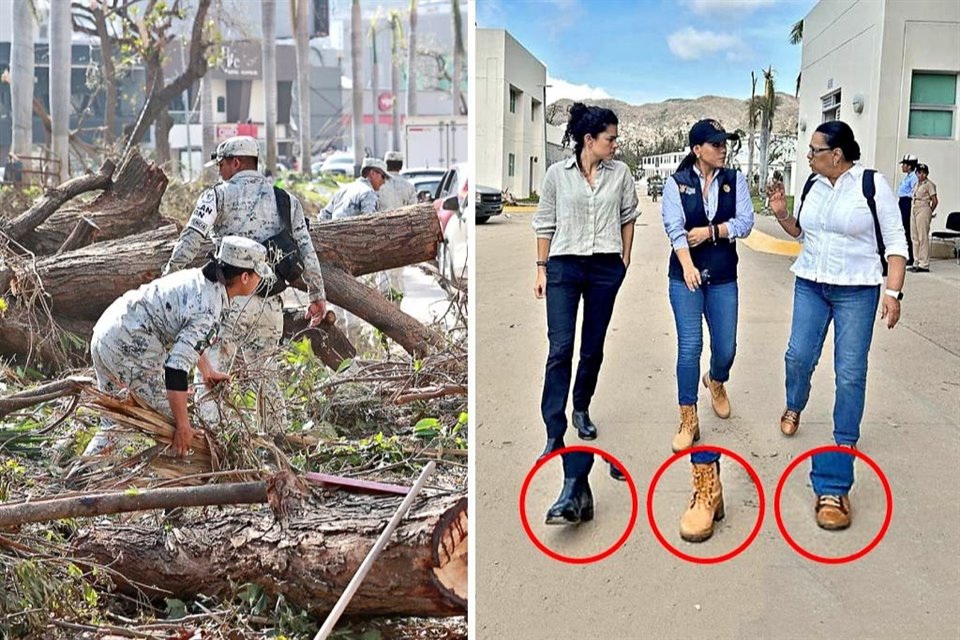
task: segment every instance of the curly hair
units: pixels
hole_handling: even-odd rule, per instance
[[[584,145],[585,136],[589,134],[596,137],[609,126],[619,124],[617,116],[611,109],[595,106],[589,106],[576,101],[569,109],[569,117],[562,141],[564,148],[572,141],[574,145],[574,153],[579,164],[579,157]]]

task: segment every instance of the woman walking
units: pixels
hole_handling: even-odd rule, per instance
[[[588,413],[603,357],[603,345],[617,294],[629,266],[637,208],[635,184],[628,165],[613,159],[617,150],[618,120],[612,110],[575,103],[571,108],[563,143],[574,142],[574,156],[549,166],[544,177],[538,209],[532,223],[537,236],[537,272],[534,292],[536,299],[546,298],[549,349],[540,410],[548,433],[543,455],[564,447],[563,439],[567,426],[565,410],[572,377],[572,362],[578,307],[582,298],[584,314],[581,327],[579,363],[573,386],[573,422],[581,439],[594,440],[598,432]],[[546,515],[547,524],[574,524],[594,518],[593,498],[587,479],[593,463],[592,454],[578,453],[563,454],[564,483],[560,495]],[[611,475],[620,480],[623,476],[611,464]]]
[[[812,135],[807,155],[812,174],[808,180],[796,216],[788,213],[782,185],[773,185],[770,204],[782,228],[793,237],[803,237],[802,252],[791,268],[796,276],[791,332],[785,358],[786,380],[786,407],[779,422],[783,435],[794,436],[810,394],[812,374],[818,362],[830,323],[834,323],[834,363],[836,391],[833,415],[833,439],[837,445],[855,448],[860,436],[860,424],[864,409],[868,355],[878,303],[882,300],[882,317],[891,330],[899,321],[906,260],[908,252],[896,198],[886,179],[876,171],[865,169],[859,162],[860,148],[850,127],[840,120],[822,123]],[[815,512],[817,525],[828,530],[844,529],[851,524],[850,490],[854,481],[853,454],[830,452],[813,456],[810,476],[816,497]],[[884,260],[889,263],[885,289],[881,291],[885,273]]]
[[[669,267],[669,296],[677,330],[678,350],[676,369],[680,417],[679,429],[672,441],[672,450],[677,452],[690,448],[700,435],[697,407],[704,320],[710,333],[710,366],[701,383],[710,391],[713,411],[721,420],[729,417],[731,409],[725,386],[735,357],[738,311],[737,254],[735,240],[750,235],[754,222],[754,212],[746,179],[738,171],[725,167],[728,140],[738,140],[736,135],[727,133],[717,121],[708,119],[694,124],[689,133],[690,152],[665,184],[662,208],[663,225],[672,245]],[[691,455],[693,491],[688,508],[681,518],[680,533],[683,539],[693,542],[705,541],[712,535],[714,522],[723,518],[723,500],[719,472],[719,452],[697,452]]]

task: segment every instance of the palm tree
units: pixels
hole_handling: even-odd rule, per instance
[[[393,97],[392,106],[392,126],[393,148],[398,151],[401,145],[400,136],[399,101],[401,66],[401,60],[400,55],[403,44],[403,29],[401,12],[395,10],[390,12],[391,32],[391,93]]]
[[[354,153],[355,177],[359,176],[364,149],[363,120],[363,80],[362,76],[363,46],[362,18],[359,0],[352,0],[351,15],[351,56],[352,78],[352,106],[351,137]]]
[[[213,93],[212,84],[209,78],[205,76],[200,80],[201,115],[200,113],[202,146],[202,158],[205,163],[215,151],[216,146],[215,133],[215,127],[213,119]],[[211,167],[203,169],[200,173],[201,179],[208,183],[216,180],[217,172],[216,168]]]
[[[759,101],[760,123],[760,168],[759,183],[761,187],[766,185],[769,160],[769,150],[770,140],[777,103],[777,98],[775,94],[774,73],[771,66],[763,72],[765,81],[764,92]]]
[[[276,0],[261,0],[261,15],[263,26],[262,51],[262,73],[264,89],[264,112],[266,143],[266,162],[265,169],[275,174],[277,158],[277,86],[276,77],[277,73],[276,56]]]
[[[35,70],[34,45],[39,29],[39,23],[33,2],[22,0],[11,4],[13,26],[11,48],[11,85],[12,118],[13,124],[11,149],[16,155],[27,156],[31,154]]]
[[[804,24],[802,19],[792,25],[789,41],[793,46],[801,43],[803,38],[803,28]],[[802,73],[803,72],[799,72],[796,81],[796,90],[795,95],[798,97]]]
[[[756,90],[757,79],[754,72],[751,70],[751,81],[752,85],[750,102],[748,104],[748,125],[749,129],[748,152],[748,169],[746,174],[748,185],[752,188],[753,182],[754,143],[758,117]]]
[[[406,116],[409,117],[417,115],[417,95],[416,91],[417,85],[417,60],[416,39],[417,17],[417,0],[410,0],[410,25],[408,45],[407,76],[406,99]]]
[[[306,175],[311,175],[312,141],[310,129],[311,121],[310,98],[311,93],[309,81],[310,75],[309,48],[309,38],[307,30],[308,9],[306,0],[290,0],[291,21],[294,26],[299,107],[300,159],[300,172]]]
[[[379,60],[377,50],[377,34],[379,25],[380,13],[378,12],[371,21],[368,35],[371,41],[372,57],[371,79],[372,99],[372,135],[373,139],[372,144],[372,149],[374,157],[380,157],[379,148],[379,125],[378,121],[379,111]]]
[[[462,62],[464,51],[462,32],[462,22],[459,4],[459,0],[452,0],[453,34],[454,45],[453,56],[452,93],[452,115],[461,115],[461,90],[460,83]]]
[[[70,0],[51,0],[49,33],[50,49],[49,91],[53,157],[60,161],[59,182],[65,182],[69,177],[69,131],[71,80],[71,53],[72,31]]]

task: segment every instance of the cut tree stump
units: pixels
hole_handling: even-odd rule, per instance
[[[152,597],[192,598],[200,593],[231,598],[240,584],[255,583],[271,596],[281,595],[289,602],[320,618],[330,611],[403,498],[323,492],[307,500],[280,523],[266,507],[251,511],[207,512],[202,520],[179,525],[170,531],[157,527],[101,522],[79,535],[73,545],[75,555],[90,557],[124,576]],[[467,579],[467,501],[464,496],[421,497],[402,522],[349,606],[345,615],[455,616],[466,613]],[[135,590],[128,584],[119,584],[126,592]]]

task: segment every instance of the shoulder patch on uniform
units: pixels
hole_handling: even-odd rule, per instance
[[[217,199],[214,187],[204,191],[198,199],[197,204],[188,222],[188,227],[194,229],[204,236],[208,234],[217,218]]]

